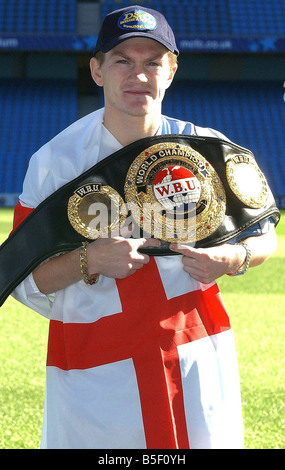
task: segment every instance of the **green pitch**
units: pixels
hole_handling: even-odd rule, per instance
[[[277,229],[279,246],[273,257],[263,266],[251,269],[245,276],[236,278],[224,277],[218,281],[229,314],[235,335],[239,361],[245,432],[245,447],[253,449],[268,449],[285,448],[285,325],[284,317],[285,280],[285,212]],[[48,329],[48,321],[32,311],[22,306],[10,297],[1,308],[0,323],[1,340],[0,345],[1,368],[0,385],[0,448],[13,449],[39,448],[40,442],[44,396],[46,348]],[[8,209],[0,209],[0,244],[5,240],[12,227],[12,211]]]

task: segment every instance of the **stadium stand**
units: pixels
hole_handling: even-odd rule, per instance
[[[230,0],[191,0],[141,0],[137,2],[129,0],[101,0],[100,5],[102,18],[113,9],[131,5],[135,3],[158,9],[167,16],[177,35],[184,36],[190,35],[203,36],[219,35],[242,36],[279,36],[284,37],[285,12],[285,4],[283,0]],[[27,34],[46,34],[50,33],[59,34],[71,34],[76,32],[76,22],[77,0],[0,0],[0,32],[4,34],[17,32]]]
[[[76,83],[68,80],[27,80],[0,80],[0,159],[1,163],[0,182],[0,193],[21,193],[23,178],[27,168],[28,162],[32,154],[46,142],[70,124],[77,119],[77,90]]]
[[[181,81],[169,89],[165,98],[163,109],[164,114],[177,117],[183,120],[189,120],[199,126],[215,128],[223,133],[226,137],[253,152],[266,175],[274,193],[278,195],[283,195],[285,191],[284,141],[285,117],[284,108],[285,104],[282,98],[282,90],[279,82],[269,81],[239,81],[235,82],[195,81]]]
[[[285,12],[285,4],[284,0],[213,0],[191,0],[142,0],[138,3],[159,10],[166,15],[175,31],[176,35],[183,36],[191,35],[202,36],[223,35],[236,36],[279,36],[284,37]],[[128,6],[136,3],[129,0],[101,0],[102,18],[113,9]]]
[[[76,32],[76,8],[77,4],[76,0],[0,0],[0,32],[3,34],[17,33],[33,35],[44,34],[71,34]]]
[[[166,15],[175,32],[177,37],[225,37],[271,39],[285,36],[285,0],[171,0],[101,0],[89,2],[84,0],[0,0],[0,39],[12,34],[37,37],[44,36],[76,36],[90,30],[90,35],[95,34],[103,17],[114,9],[139,3],[159,10]],[[274,74],[265,81],[257,79],[257,72],[250,81],[244,74],[242,81],[235,78],[233,69],[230,80],[217,81],[204,76],[197,80],[177,79],[167,92],[163,108],[164,114],[191,121],[200,126],[218,129],[233,141],[253,151],[267,177],[280,206],[285,207],[285,177],[284,158],[285,99],[284,78],[276,82]],[[77,118],[93,110],[94,103],[101,102],[99,90],[92,95],[87,93],[78,100],[78,85],[77,80],[32,78],[27,74],[12,76],[14,66],[10,65],[11,79],[0,70],[0,205],[7,204],[2,195],[20,193],[28,161],[33,152]],[[94,33],[90,16],[84,20],[84,14],[97,12]],[[66,69],[64,78],[71,76]],[[7,54],[4,63],[8,64]]]

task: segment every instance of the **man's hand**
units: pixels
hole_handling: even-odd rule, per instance
[[[184,266],[184,270],[190,274],[194,279],[205,284],[208,284],[225,274],[236,272],[243,263],[246,256],[246,251],[243,246],[226,244],[214,247],[202,249],[196,249],[186,245],[171,243],[170,249],[183,255],[182,262]]]
[[[225,274],[234,274],[243,264],[246,257],[246,250],[242,245],[236,244],[225,244],[214,247],[202,249],[196,249],[183,244],[172,243],[169,248],[183,255],[182,261],[184,266],[184,270],[190,274],[195,279],[203,283],[208,284]],[[253,236],[243,240],[249,247],[252,254],[250,262],[250,267],[258,266],[265,262],[274,252],[277,247],[277,239],[275,230],[271,230],[266,233],[257,236]]]
[[[141,268],[150,261],[149,256],[138,252],[138,248],[152,246],[160,246],[160,241],[156,239],[147,239],[143,238],[139,239],[123,238],[123,234],[130,236],[130,230],[121,230],[121,236],[114,235],[112,238],[101,238],[89,243],[87,247],[87,254],[88,270],[89,274],[93,274],[98,273],[113,278],[124,278],[134,274],[136,270]],[[53,258],[37,267],[33,272],[34,280],[39,290],[45,294],[50,294],[66,287],[69,285],[82,279],[79,263],[79,248],[72,251]]]
[[[143,238],[139,239],[127,239],[120,237],[108,238],[101,238],[89,244],[87,250],[88,267],[89,273],[98,273],[108,277],[121,279],[132,275],[136,270],[141,268],[151,260],[148,255],[137,252],[140,247],[160,246],[160,241],[156,239],[147,239]]]

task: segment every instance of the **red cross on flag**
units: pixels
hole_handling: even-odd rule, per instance
[[[127,279],[116,281],[122,307],[122,313],[103,317],[93,323],[67,323],[51,320],[47,365],[66,371],[75,369],[83,370],[121,361],[131,358],[134,365],[139,393],[144,430],[147,448],[161,449],[188,448],[189,444],[186,424],[181,376],[179,362],[178,346],[186,344],[230,329],[229,319],[222,302],[216,284],[205,290],[197,290],[168,300],[155,261],[152,257],[150,263]]]

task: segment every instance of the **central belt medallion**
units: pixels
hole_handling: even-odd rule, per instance
[[[153,145],[142,152],[135,158],[128,171],[125,183],[125,199],[134,219],[143,231],[145,236],[150,235],[168,242],[178,241],[188,243],[199,241],[211,235],[221,224],[224,218],[226,209],[226,195],[221,181],[217,173],[207,160],[190,146],[179,144],[175,142],[165,142]]]

